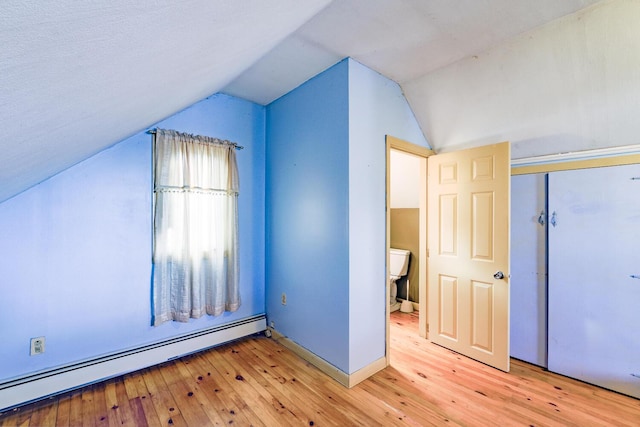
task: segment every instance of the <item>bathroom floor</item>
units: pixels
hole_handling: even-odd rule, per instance
[[[411,313],[405,313],[398,310],[391,313],[390,316],[390,322],[391,322],[403,328],[408,332],[414,331],[417,336],[419,329],[418,320],[419,322],[419,312],[415,311]]]

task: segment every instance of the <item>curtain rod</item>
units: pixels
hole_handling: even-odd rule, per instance
[[[244,149],[244,146],[238,145],[237,143],[228,141],[224,141],[227,142],[235,148],[235,149],[240,150]],[[157,129],[151,129],[146,131],[147,134],[155,134],[157,133]],[[182,132],[174,131],[175,132],[181,133]],[[211,138],[214,139],[218,139],[216,138]],[[206,138],[210,138],[212,137],[208,137]]]

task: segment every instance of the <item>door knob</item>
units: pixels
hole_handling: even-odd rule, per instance
[[[500,280],[500,279],[504,279],[504,273],[502,271],[498,271],[494,274],[494,278]]]

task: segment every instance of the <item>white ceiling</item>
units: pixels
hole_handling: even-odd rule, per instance
[[[348,56],[401,84],[414,80],[434,70],[497,45],[515,36],[598,2],[599,0],[474,0],[336,0],[277,46],[225,88],[224,92],[263,104],[267,104],[342,59]]]
[[[330,66],[348,56],[403,85],[448,64],[483,51],[521,33],[591,5],[599,0],[333,0],[148,0],[144,1],[112,0],[37,2],[2,0],[0,9],[0,202],[62,170],[220,90],[265,105]]]

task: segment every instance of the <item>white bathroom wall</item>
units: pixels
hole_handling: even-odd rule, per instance
[[[390,208],[419,208],[419,191],[420,169],[420,158],[414,155],[408,154],[401,151],[391,149],[390,154]]]
[[[640,39],[640,1],[633,0],[606,1],[527,33],[495,48],[440,69],[412,82],[404,83],[403,88],[426,133],[427,138],[437,151],[451,150],[457,147],[487,144],[507,140],[512,142],[512,157],[516,158],[580,150],[637,144],[640,127],[637,113],[640,109],[640,51],[637,44]]]

